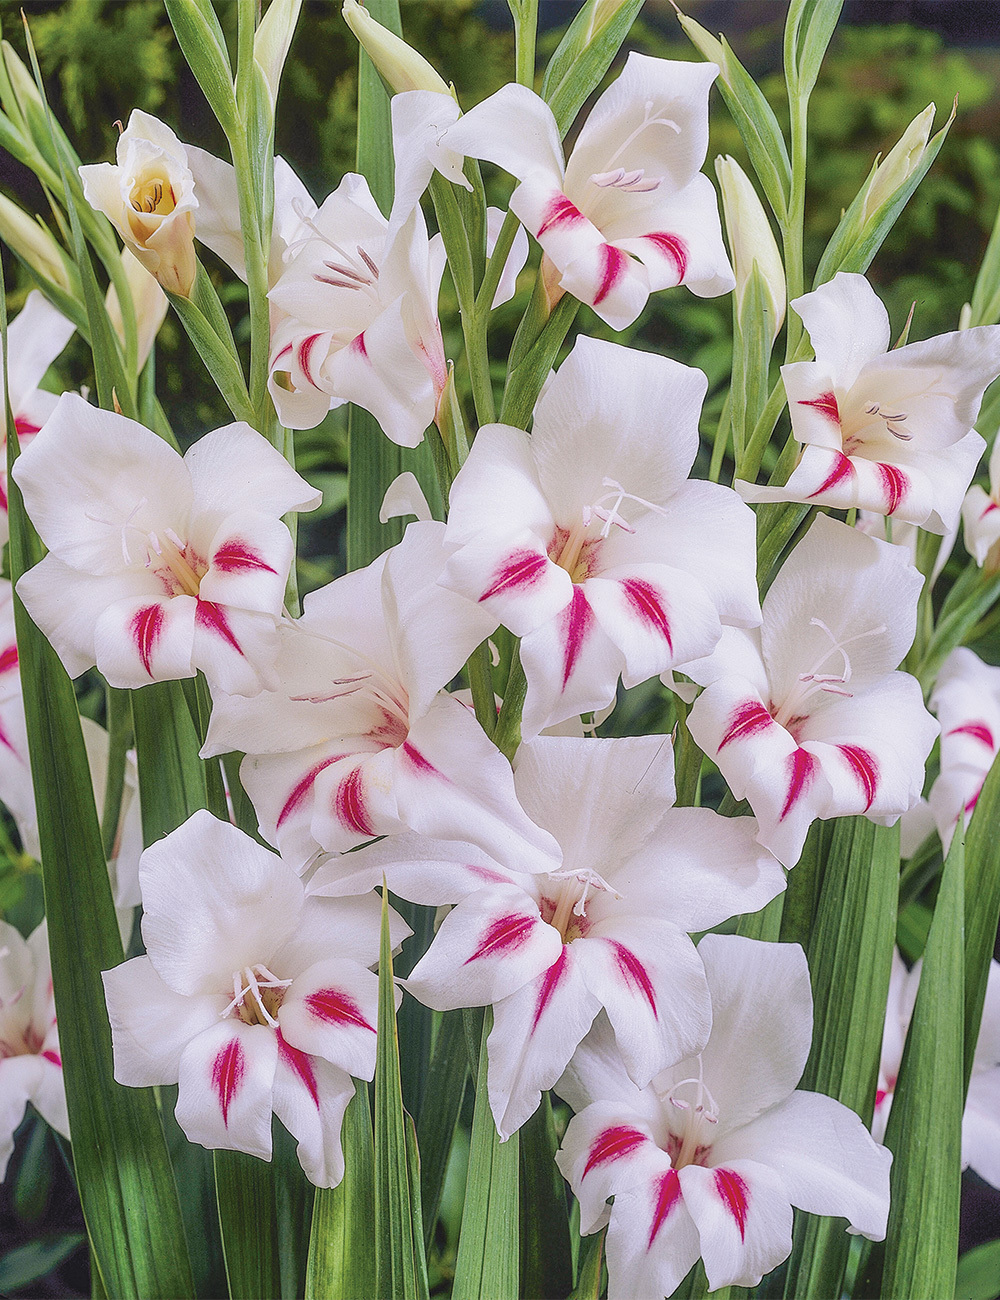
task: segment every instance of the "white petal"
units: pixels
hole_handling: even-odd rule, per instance
[[[494,310],[511,299],[516,291],[517,279],[527,260],[529,250],[528,239],[523,227],[519,226],[516,233],[499,279],[497,290],[492,305]],[[489,205],[487,212],[486,248],[488,257],[492,256],[505,216],[501,210]]]
[[[277,1016],[285,1040],[298,1051],[321,1057],[355,1077],[370,1079],[374,1077],[378,996],[378,977],[350,959],[331,957],[317,963],[296,977],[286,992]]]
[[[539,480],[535,463],[533,435],[506,425],[488,424],[479,430],[465,462],[452,484],[446,542],[451,547],[469,543],[481,532],[503,538],[525,531],[533,532],[544,549],[554,535],[554,522],[551,510]]]
[[[961,508],[964,544],[978,565],[982,565],[990,549],[1000,537],[1000,508],[979,485],[973,485],[968,491]]]
[[[585,1235],[594,1230],[605,1211],[605,1201],[626,1191],[641,1180],[646,1167],[669,1168],[669,1157],[658,1148],[645,1116],[628,1110],[627,1106],[614,1102],[600,1102],[590,1106],[571,1120],[555,1160],[580,1202],[580,1230]]]
[[[322,493],[309,485],[265,438],[243,422],[225,426],[203,436],[185,454],[184,461],[190,472],[196,511],[205,513],[218,512],[220,521],[238,509],[280,516],[294,510],[312,510],[321,503]]]
[[[264,1160],[271,1159],[272,1094],[278,1054],[276,1032],[267,1027],[228,1019],[196,1036],[184,1050],[180,1058],[178,1097],[174,1116],[189,1139],[209,1149],[240,1150]]]
[[[550,109],[532,90],[520,85],[508,84],[464,115],[444,133],[441,144],[463,155],[490,160],[521,180],[532,171],[542,171],[557,181],[562,179],[563,158],[558,129]]]
[[[393,211],[390,217],[390,230],[404,219],[418,202],[430,182],[435,166],[431,151],[438,152],[438,142],[444,131],[458,119],[460,111],[457,102],[449,95],[427,90],[415,90],[395,94],[390,101],[392,125],[393,156],[395,161],[393,196]],[[458,164],[457,175],[452,174],[449,179],[468,186]]]
[[[436,907],[455,903],[485,886],[512,883],[514,873],[503,870],[492,858],[474,845],[451,841],[436,841],[414,833],[406,833],[385,838],[348,854],[328,859],[320,865],[309,884],[310,895],[343,898],[377,887],[385,875],[393,893],[412,901]]]
[[[597,315],[615,330],[624,330],[638,319],[646,304],[650,290],[648,274],[643,264],[612,243],[604,242],[580,249],[561,269],[560,285],[568,292],[591,306]]]
[[[188,165],[193,176],[198,203],[195,232],[197,238],[209,248],[237,274],[241,280],[246,281],[245,253],[240,221],[239,204],[235,172],[231,165],[200,148],[188,145],[186,149]]]
[[[828,369],[839,387],[850,388],[864,365],[887,351],[891,342],[888,314],[869,282],[861,274],[838,272],[833,279],[816,290],[792,301],[791,306],[800,316],[809,334],[818,361]]]
[[[993,1187],[1000,1188],[1000,1122],[998,1118],[1000,1103],[1000,1070],[995,1069],[981,1073],[974,1073],[971,1080],[962,1125],[962,1168],[969,1166]]]
[[[314,875],[293,934],[274,956],[275,970],[280,966],[286,977],[299,975],[317,963],[331,957],[347,959],[364,967],[374,966],[378,960],[380,942],[381,898],[371,891],[358,896],[338,898],[316,896]],[[394,949],[410,935],[411,930],[391,906],[388,910],[391,944]]]
[[[336,1187],[344,1175],[344,1160],[341,1143],[341,1127],[344,1113],[355,1091],[351,1078],[341,1070],[318,1057],[308,1055],[290,1046],[278,1032],[278,1056],[274,1079],[272,1103],[274,1112],[298,1143],[297,1152],[300,1163],[309,1180],[318,1187]]]
[[[198,602],[191,596],[162,597],[130,594],[126,585],[139,585],[130,573],[119,579],[119,598],[105,607],[93,627],[94,656],[98,667],[112,686],[123,688],[138,688],[151,682],[193,677],[197,671],[192,662],[195,640],[195,624]],[[105,580],[83,578],[77,585],[92,601],[98,595]]]
[[[390,518],[413,516],[418,520],[429,521],[434,517],[421,487],[415,476],[409,471],[404,471],[396,477],[386,490],[379,513],[379,523],[386,524]]]
[[[14,1149],[14,1134],[23,1118],[27,1102],[37,1086],[42,1068],[40,1058],[33,1055],[18,1055],[0,1060],[0,1182],[5,1177],[7,1166]]]
[[[680,1170],[679,1177],[685,1203],[698,1229],[705,1268],[711,1290],[731,1284],[753,1286],[787,1257],[791,1250],[792,1210],[778,1177],[768,1167],[749,1160],[728,1161],[724,1168],[705,1168],[691,1164]]]
[[[22,414],[22,408],[38,387],[49,367],[63,350],[72,336],[75,327],[35,289],[28,294],[21,312],[8,325],[8,380],[10,403],[15,416]]]
[[[257,512],[243,511],[230,514],[213,535],[206,549],[209,567],[199,586],[200,600],[280,617],[283,607],[286,581],[293,557],[294,546],[286,525],[279,519]]]

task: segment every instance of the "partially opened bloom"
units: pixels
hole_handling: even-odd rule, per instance
[[[727,1285],[754,1286],[791,1253],[792,1205],[812,1214],[847,1217],[852,1229],[876,1241],[884,1238],[888,1214],[890,1152],[875,1143],[855,1112],[824,1094],[795,1090],[809,1055],[813,1016],[808,966],[800,946],[759,942],[741,937],[708,935],[698,946],[711,994],[713,1029],[703,1051],[664,1070],[642,1091],[629,1080],[600,1021],[579,1051],[557,1091],[576,1109],[556,1160],[580,1201],[580,1232],[592,1233],[608,1222],[607,1200],[613,1197],[607,1240],[609,1300],[670,1296],[700,1256],[712,1291]]]
[[[520,180],[509,206],[540,243],[560,288],[588,304],[613,328],[623,329],[639,316],[650,293],[682,283],[703,297],[729,292],[735,283],[723,246],[716,194],[710,180],[700,173],[708,143],[707,95],[719,69],[713,64],[670,61],[631,53],[619,78],[598,98],[565,164],[559,130],[549,106],[526,86],[508,84],[463,116],[441,137],[445,148],[494,162]]]
[[[941,840],[947,850],[959,819],[967,820],[976,806],[983,784],[1000,747],[1000,668],[986,663],[967,647],[957,647],[948,655],[939,672],[930,703],[941,725],[940,772],[930,791],[928,799]]]
[[[185,296],[190,295],[198,266],[194,248],[195,212],[199,206],[185,146],[167,125],[145,112],[134,109],[116,144],[116,162],[84,166],[79,169],[86,200],[109,218],[125,244],[166,290]]]
[[[748,798],[759,823],[759,839],[788,867],[797,862],[809,825],[815,819],[860,814],[889,825],[920,798],[926,759],[938,729],[923,705],[919,683],[908,674],[894,671],[912,642],[922,580],[902,547],[895,547],[820,515],[780,570],[763,603],[763,624],[759,631],[726,630],[716,650],[705,660],[684,666],[684,671],[707,688],[693,705],[688,725],[699,746],[717,763],[736,798]]]
[[[542,1091],[553,1086],[602,1007],[606,1012],[630,1077],[641,1087],[669,1063],[702,1047],[710,1026],[707,986],[689,931],[706,930],[736,913],[757,911],[784,887],[783,872],[771,856],[754,845],[751,818],[726,819],[707,809],[674,808],[673,756],[666,738],[651,736],[622,739],[542,737],[517,752],[515,782],[519,801],[536,823],[552,833],[560,851],[538,874],[507,870],[469,845],[437,843],[412,836],[390,839],[321,867],[311,887],[318,892],[344,893],[367,889],[384,874],[392,891],[424,904],[458,903],[442,922],[434,942],[406,981],[406,988],[435,1010],[493,1004],[494,1026],[488,1041],[490,1105],[500,1134],[506,1139],[535,1111]]]
[[[941,534],[955,528],[962,500],[986,443],[973,429],[985,387],[1000,373],[1000,326],[983,326],[942,335],[890,350],[890,324],[885,308],[864,276],[840,272],[828,283],[791,303],[806,325],[817,359],[782,366],[794,435],[804,446],[798,463],[784,487],[762,487],[737,481],[736,488],[747,501],[797,501],[842,509],[858,507],[920,525]]]
[[[996,439],[988,465],[989,493],[976,483],[970,486],[961,507],[964,541],[966,549],[980,567],[987,566],[992,572],[1000,568],[1000,549],[997,545],[1000,540],[1000,439]]]
[[[510,765],[464,706],[442,690],[494,626],[475,605],[436,584],[447,554],[442,545],[443,524],[428,521],[410,525],[401,543],[365,568],[348,574],[305,598],[303,618],[282,627],[276,673],[280,684],[251,700],[216,694],[204,754],[215,755],[237,750],[245,754],[240,776],[259,816],[261,833],[302,869],[322,850],[342,852],[373,837],[410,829],[435,837],[472,840],[507,864],[529,869],[553,849],[549,835],[535,827],[516,802]]]
[[[182,457],[163,440],[132,420],[91,406],[78,396],[65,393],[44,429],[18,458],[14,472],[29,514],[50,553],[19,580],[18,591],[34,621],[50,640],[72,677],[96,664],[112,686],[134,688],[152,681],[191,677],[201,668],[212,684],[226,691],[254,693],[271,677],[293,543],[281,516],[289,511],[314,508],[321,498],[262,436],[240,422],[207,434]]]
[[[26,1105],[29,1101],[52,1127],[68,1139],[69,1128],[54,1007],[46,925],[43,921],[26,941],[14,926],[0,920],[0,1182],[4,1177],[14,1145],[14,1134],[23,1117]]]
[[[177,1120],[189,1139],[211,1149],[233,1149],[270,1160],[272,1111],[298,1141],[299,1160],[309,1179],[319,1186],[335,1186],[344,1174],[339,1125],[354,1090],[351,1076],[371,1080],[375,1068],[378,980],[369,968],[378,958],[381,904],[377,895],[341,900],[311,898],[291,866],[232,826],[202,810],[144,852],[140,868],[143,908],[142,931],[147,953],[103,974],[112,1031],[116,1080],[131,1087],[178,1083]],[[400,943],[409,930],[395,913],[390,914],[392,943]]]
[[[521,730],[526,738],[573,715],[607,706],[614,699],[619,675],[629,687],[711,649],[721,635],[721,621],[749,627],[759,621],[754,564],[754,519],[730,489],[688,477],[698,447],[698,419],[707,381],[703,374],[669,359],[581,336],[537,403],[532,434],[502,424],[482,427],[452,489],[446,542],[455,551],[441,579],[522,638],[520,655],[528,685]]]
[[[994,960],[990,966],[986,994],[962,1123],[962,1169],[969,1167],[993,1186],[1000,1189],[1000,963]],[[899,953],[894,950],[872,1130],[877,1139],[883,1138],[892,1105],[906,1039],[917,995],[922,964],[919,960],[908,971]]]
[[[37,291],[31,291],[22,310],[8,327],[7,375],[9,399],[19,443],[23,449],[45,423],[56,407],[58,396],[38,387],[46,372],[66,346],[74,331],[74,326]],[[0,545],[6,542],[9,534],[7,509],[6,433],[0,447]]]

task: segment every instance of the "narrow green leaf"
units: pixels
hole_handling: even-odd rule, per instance
[[[518,428],[525,428],[545,380],[555,364],[560,350],[579,310],[580,302],[567,293],[553,309],[535,343],[522,362],[509,371],[499,420]]]
[[[955,1300],[995,1300],[1000,1294],[1000,1240],[994,1240],[965,1252],[959,1259],[955,1290]]]
[[[567,30],[548,64],[542,83],[541,96],[551,107],[561,134],[565,135],[587,98],[599,85],[627,37],[644,0],[625,0],[594,34],[589,33],[595,5],[585,4]]]
[[[155,682],[132,693],[132,707],[139,774],[140,796],[144,842],[147,846],[177,828],[195,811],[209,806],[204,766],[198,756],[198,737],[180,682]]]
[[[519,1143],[517,1134],[501,1143],[489,1106],[487,1083],[488,1062],[487,1041],[492,1022],[492,1012],[487,1010],[483,1025],[476,1085],[476,1095],[467,1186],[453,1289],[453,1300],[517,1300],[519,1293]]]
[[[578,1263],[576,1284],[569,1300],[600,1300],[604,1268],[604,1253],[605,1229],[582,1238]]]
[[[952,837],[921,969],[920,982],[884,1140],[894,1155],[891,1173],[891,1204],[881,1293],[889,1297],[951,1296],[954,1292],[958,1244],[963,1097],[964,979],[964,895],[965,869],[963,836],[960,830]]]
[[[737,127],[766,198],[780,223],[786,220],[791,184],[791,168],[784,137],[773,110],[760,90],[723,37],[723,63],[718,85],[727,107]]]
[[[532,1300],[556,1300],[569,1294],[573,1285],[573,1276],[566,1185],[554,1159],[559,1145],[549,1094],[545,1093],[537,1110],[519,1131],[520,1149],[520,1219],[521,1295]]]
[[[981,790],[966,836],[965,867],[966,928],[965,951],[965,1014],[964,1081],[967,1088],[980,1027],[987,982],[1000,915],[1000,837],[996,834],[1000,820],[1000,762],[995,760]]]
[[[229,131],[237,121],[237,109],[231,69],[222,30],[211,0],[165,0],[167,13],[184,57],[194,73],[208,102],[224,130]]]
[[[798,94],[811,94],[843,6],[843,0],[805,0],[797,25],[796,58],[796,90]]]
[[[239,1151],[217,1150],[214,1154],[217,1199],[228,1283],[231,1300],[275,1300],[282,1295],[278,1237],[270,1165],[256,1158]]]
[[[226,321],[226,334],[220,335],[195,301],[169,292],[168,297],[183,326],[235,419],[255,424],[255,415],[231,334]],[[200,299],[207,307],[212,296],[205,294],[204,287]],[[199,266],[198,277],[207,277],[203,268]]]
[[[58,1233],[40,1237],[5,1252],[0,1258],[0,1295],[15,1296],[64,1263],[86,1240],[83,1234],[77,1233],[68,1234]]]
[[[304,1300],[353,1300],[376,1295],[371,1226],[374,1221],[374,1144],[368,1088],[363,1082],[356,1084],[356,1092],[346,1111],[342,1129],[345,1170],[344,1178],[336,1189],[318,1189],[314,1205]]]
[[[421,1161],[421,1194],[425,1244],[428,1250],[433,1239],[449,1156],[465,1093],[468,1074],[468,1057],[461,1009],[442,1013],[426,1081],[425,1099],[420,1111],[417,1135]]]
[[[401,1093],[392,956],[388,919],[388,892],[383,886],[382,925],[379,968],[378,1042],[375,1081],[375,1205],[374,1228],[376,1295],[387,1300],[420,1300],[427,1295],[426,1267],[423,1258],[423,1235],[418,1206],[413,1206],[406,1136],[406,1120]]]
[[[860,816],[837,819],[832,833],[808,951],[814,998],[813,1046],[801,1086],[830,1095],[857,1112],[866,1124],[871,1122],[883,1029],[895,928],[899,854],[898,827],[880,827]],[[839,1296],[851,1241],[840,1221],[803,1214],[797,1217],[784,1296]]]
[[[405,1113],[405,1132],[407,1164],[409,1175],[409,1190],[415,1234],[418,1243],[415,1251],[418,1274],[418,1293],[422,1296],[427,1296],[429,1292],[426,1255],[419,1238],[418,1228],[422,1221],[421,1185],[422,1181],[421,1164],[415,1126],[411,1116]]]

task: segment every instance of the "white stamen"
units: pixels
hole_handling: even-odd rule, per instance
[[[671,119],[653,116],[654,110],[654,101],[650,99],[645,101],[643,118],[638,127],[633,130],[619,146],[609,160],[609,165],[614,165],[625,151],[633,142],[648,126],[661,125],[667,126],[679,135],[681,131],[680,126]]]
[[[845,688],[852,676],[852,666],[845,647],[859,640],[884,634],[887,630],[884,624],[840,641],[824,621],[816,617],[811,617],[809,625],[819,627],[831,640],[830,648],[825,650],[809,671],[798,675],[797,680],[801,685],[799,689],[793,689],[780,708],[773,716],[780,725],[785,726],[799,710],[812,693],[817,690],[851,699],[853,693]],[[819,671],[830,656],[837,652],[843,657],[843,670],[839,673],[823,673]],[[803,692],[801,686],[807,687]]]
[[[243,1003],[247,994],[251,994],[257,1005],[257,1009],[267,1024],[273,1028],[279,1028],[279,1023],[270,1013],[264,1003],[261,990],[287,988],[293,980],[280,980],[261,962],[254,967],[247,967],[240,971],[234,972],[233,979],[234,998],[220,1014],[220,1018],[226,1018]],[[258,972],[265,978],[258,979]]]
[[[602,877],[596,872],[590,869],[567,869],[548,873],[550,879],[559,880],[575,879],[585,887],[572,908],[573,916],[582,917],[586,915],[587,892],[592,888],[609,892],[616,899],[620,900],[622,896]]]
[[[697,1057],[698,1067],[698,1075],[683,1079],[674,1084],[666,1094],[664,1099],[679,1110],[688,1111],[692,1109],[692,1104],[676,1097],[677,1091],[686,1085],[694,1085],[697,1091],[693,1109],[696,1114],[711,1124],[718,1124],[719,1108],[713,1096],[704,1081],[702,1056],[700,1052]]]

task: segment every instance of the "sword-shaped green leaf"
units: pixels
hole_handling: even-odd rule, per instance
[[[345,1176],[336,1189],[318,1189],[315,1197],[304,1300],[354,1300],[358,1297],[375,1295],[375,1272],[371,1228],[374,1221],[374,1143],[368,1086],[358,1082],[355,1094],[346,1111],[342,1129],[342,1139],[345,1162]]]

